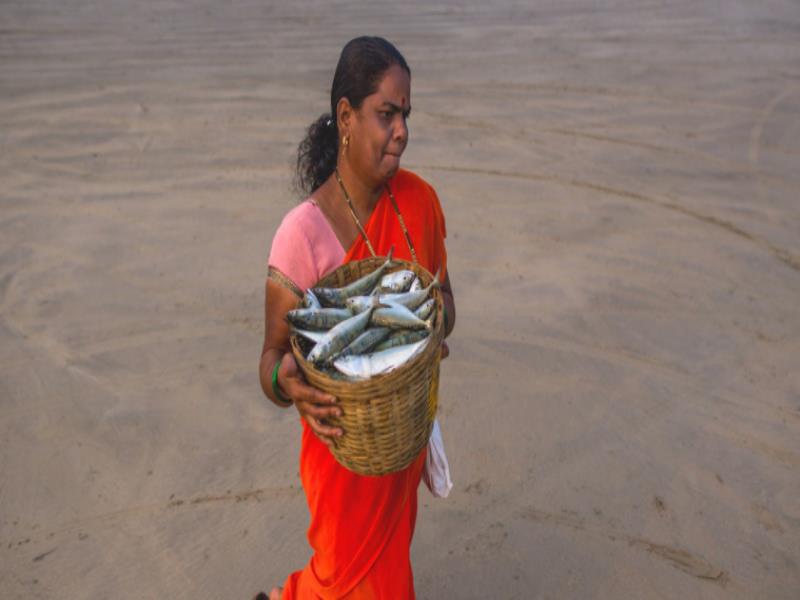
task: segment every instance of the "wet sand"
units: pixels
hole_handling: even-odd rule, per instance
[[[459,313],[449,359],[443,364],[440,416],[456,488],[447,500],[432,499],[424,488],[412,551],[418,598],[795,598],[800,580],[800,8],[794,2],[544,2],[528,8],[480,3],[296,3],[278,8],[255,2],[14,2],[0,6],[0,505],[0,595],[4,598],[244,598],[280,582],[308,559],[307,512],[298,477],[299,428],[295,414],[275,408],[262,397],[256,375],[263,327],[263,289],[269,243],[282,216],[298,199],[291,189],[293,153],[308,123],[326,109],[328,88],[341,45],[362,32],[384,35],[397,44],[412,67],[411,142],[403,162],[435,185],[446,211],[450,267]]]

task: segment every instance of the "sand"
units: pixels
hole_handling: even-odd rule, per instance
[[[595,2],[568,0],[529,3],[393,3],[129,2],[8,0],[0,12],[0,598],[244,598],[280,582],[308,559],[307,512],[298,477],[299,428],[295,412],[279,410],[263,399],[256,376],[263,328],[263,290],[269,242],[282,216],[298,199],[291,189],[293,153],[307,123],[324,111],[335,61],[344,42],[361,33],[385,34],[403,51],[412,68],[411,142],[403,162],[435,185],[446,211],[451,274],[459,312],[449,358],[443,366],[440,416],[455,486],[449,499],[433,499],[423,487],[412,555],[419,598],[797,598],[800,581],[800,8],[796,2]]]

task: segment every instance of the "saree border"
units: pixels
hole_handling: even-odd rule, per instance
[[[304,295],[303,291],[287,276],[275,267],[270,265],[268,268],[267,280],[271,280],[295,294],[298,298],[302,298]]]

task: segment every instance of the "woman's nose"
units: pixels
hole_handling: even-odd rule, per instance
[[[404,144],[407,142],[409,133],[408,129],[408,125],[406,119],[402,114],[398,114],[394,129],[394,140]]]

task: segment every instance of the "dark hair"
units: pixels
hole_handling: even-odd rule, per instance
[[[296,186],[300,192],[308,195],[318,188],[333,173],[337,160],[339,137],[336,119],[336,106],[341,98],[347,98],[355,110],[360,107],[364,99],[375,92],[384,73],[393,65],[400,65],[410,76],[410,69],[404,58],[392,44],[383,38],[379,37],[362,36],[351,40],[343,47],[334,76],[331,91],[331,112],[324,114],[311,124],[304,139],[299,145],[296,166]]]

